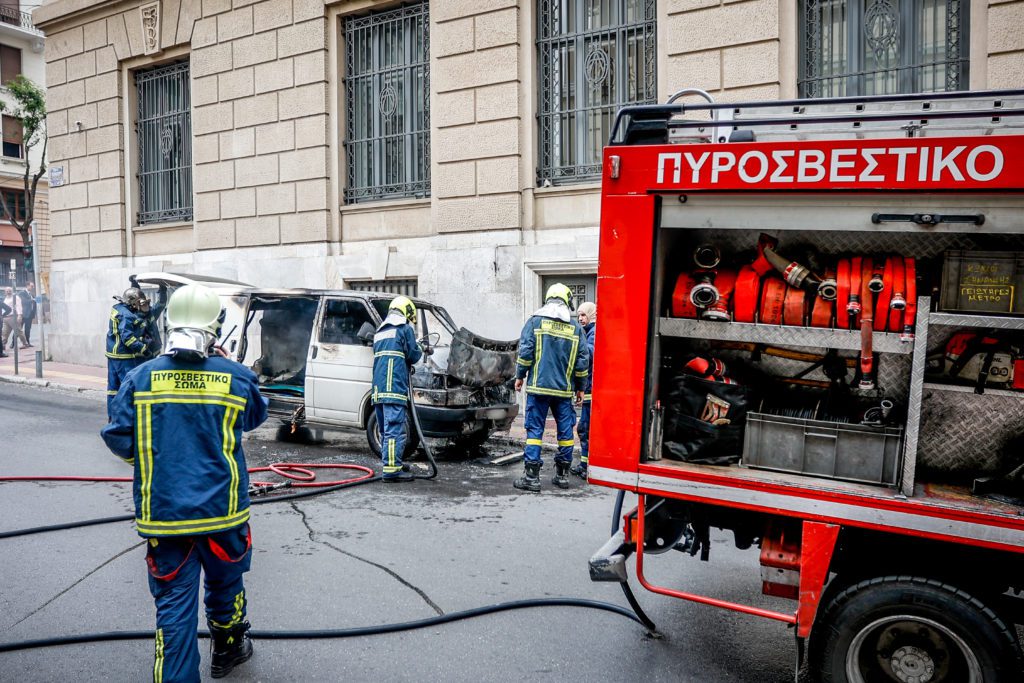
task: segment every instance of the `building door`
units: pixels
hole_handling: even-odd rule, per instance
[[[545,275],[542,279],[542,288],[539,296],[543,297],[549,287],[556,282],[560,282],[568,287],[573,295],[573,311],[582,303],[586,301],[596,302],[596,275],[569,275],[565,276],[551,275]]]

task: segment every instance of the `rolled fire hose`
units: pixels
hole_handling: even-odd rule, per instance
[[[881,257],[876,257],[874,261],[876,274],[880,269],[882,272],[881,287],[878,292],[874,306],[875,314],[873,324],[875,331],[884,332],[888,326],[894,278],[895,277],[893,259],[892,257],[885,257],[883,266]]]
[[[861,328],[861,343],[860,362],[861,378],[859,386],[862,389],[871,389],[875,387],[873,374],[874,370],[873,355],[873,322],[874,308],[872,292],[872,259],[865,257],[862,263],[861,293],[862,299]]]
[[[914,258],[908,257],[904,259],[906,298],[907,302],[903,317],[903,325],[901,333],[901,339],[905,341],[912,341],[914,338],[914,327],[916,323],[917,307],[916,264]]]
[[[784,302],[783,324],[791,326],[803,326],[805,323],[805,291],[798,287],[792,285],[787,287]]]
[[[698,310],[691,300],[690,295],[697,282],[692,274],[684,272],[678,276],[672,297],[671,313],[673,317],[694,319],[698,317]]]
[[[827,300],[820,296],[814,298],[812,307],[810,321],[811,326],[817,328],[831,328],[833,324],[833,320],[835,307],[835,300]],[[826,280],[836,282],[837,296],[838,299],[838,278],[834,269],[830,268],[826,270]]]
[[[751,265],[745,265],[740,269],[736,279],[733,295],[733,317],[736,322],[751,323],[755,322],[757,312],[761,286],[761,277]]]
[[[763,324],[782,325],[787,284],[779,278],[770,277],[765,280],[762,290],[759,321]]]
[[[862,294],[862,257],[852,257],[850,260],[850,283],[849,296],[847,304],[847,323],[845,327],[848,329],[858,329],[860,326],[860,315],[862,308],[861,296]]]

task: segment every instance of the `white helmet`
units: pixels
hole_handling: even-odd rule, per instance
[[[167,323],[169,331],[166,353],[175,354],[182,353],[200,358],[206,357],[219,336],[225,315],[218,296],[210,289],[202,285],[186,285],[175,291],[170,298],[167,308]]]

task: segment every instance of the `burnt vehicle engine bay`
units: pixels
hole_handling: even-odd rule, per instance
[[[261,392],[268,400],[270,414],[294,431],[301,426],[377,430],[369,395],[372,391],[373,335],[387,311],[391,296],[356,292],[292,290],[284,292],[253,292],[249,298],[237,360],[256,372]],[[445,309],[416,299],[419,314],[414,330],[421,347],[429,350],[416,365],[410,382],[424,436],[457,439],[468,445],[481,445],[494,431],[506,431],[519,411],[513,387],[517,341],[497,341],[483,338],[464,328],[457,328]],[[377,449],[376,434],[367,434],[372,448]]]

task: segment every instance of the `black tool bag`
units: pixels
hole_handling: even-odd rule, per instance
[[[743,433],[748,406],[755,400],[752,387],[707,380],[684,374],[670,380],[663,402],[664,407],[663,456],[695,463],[721,465],[733,464],[739,461],[743,448]]]

